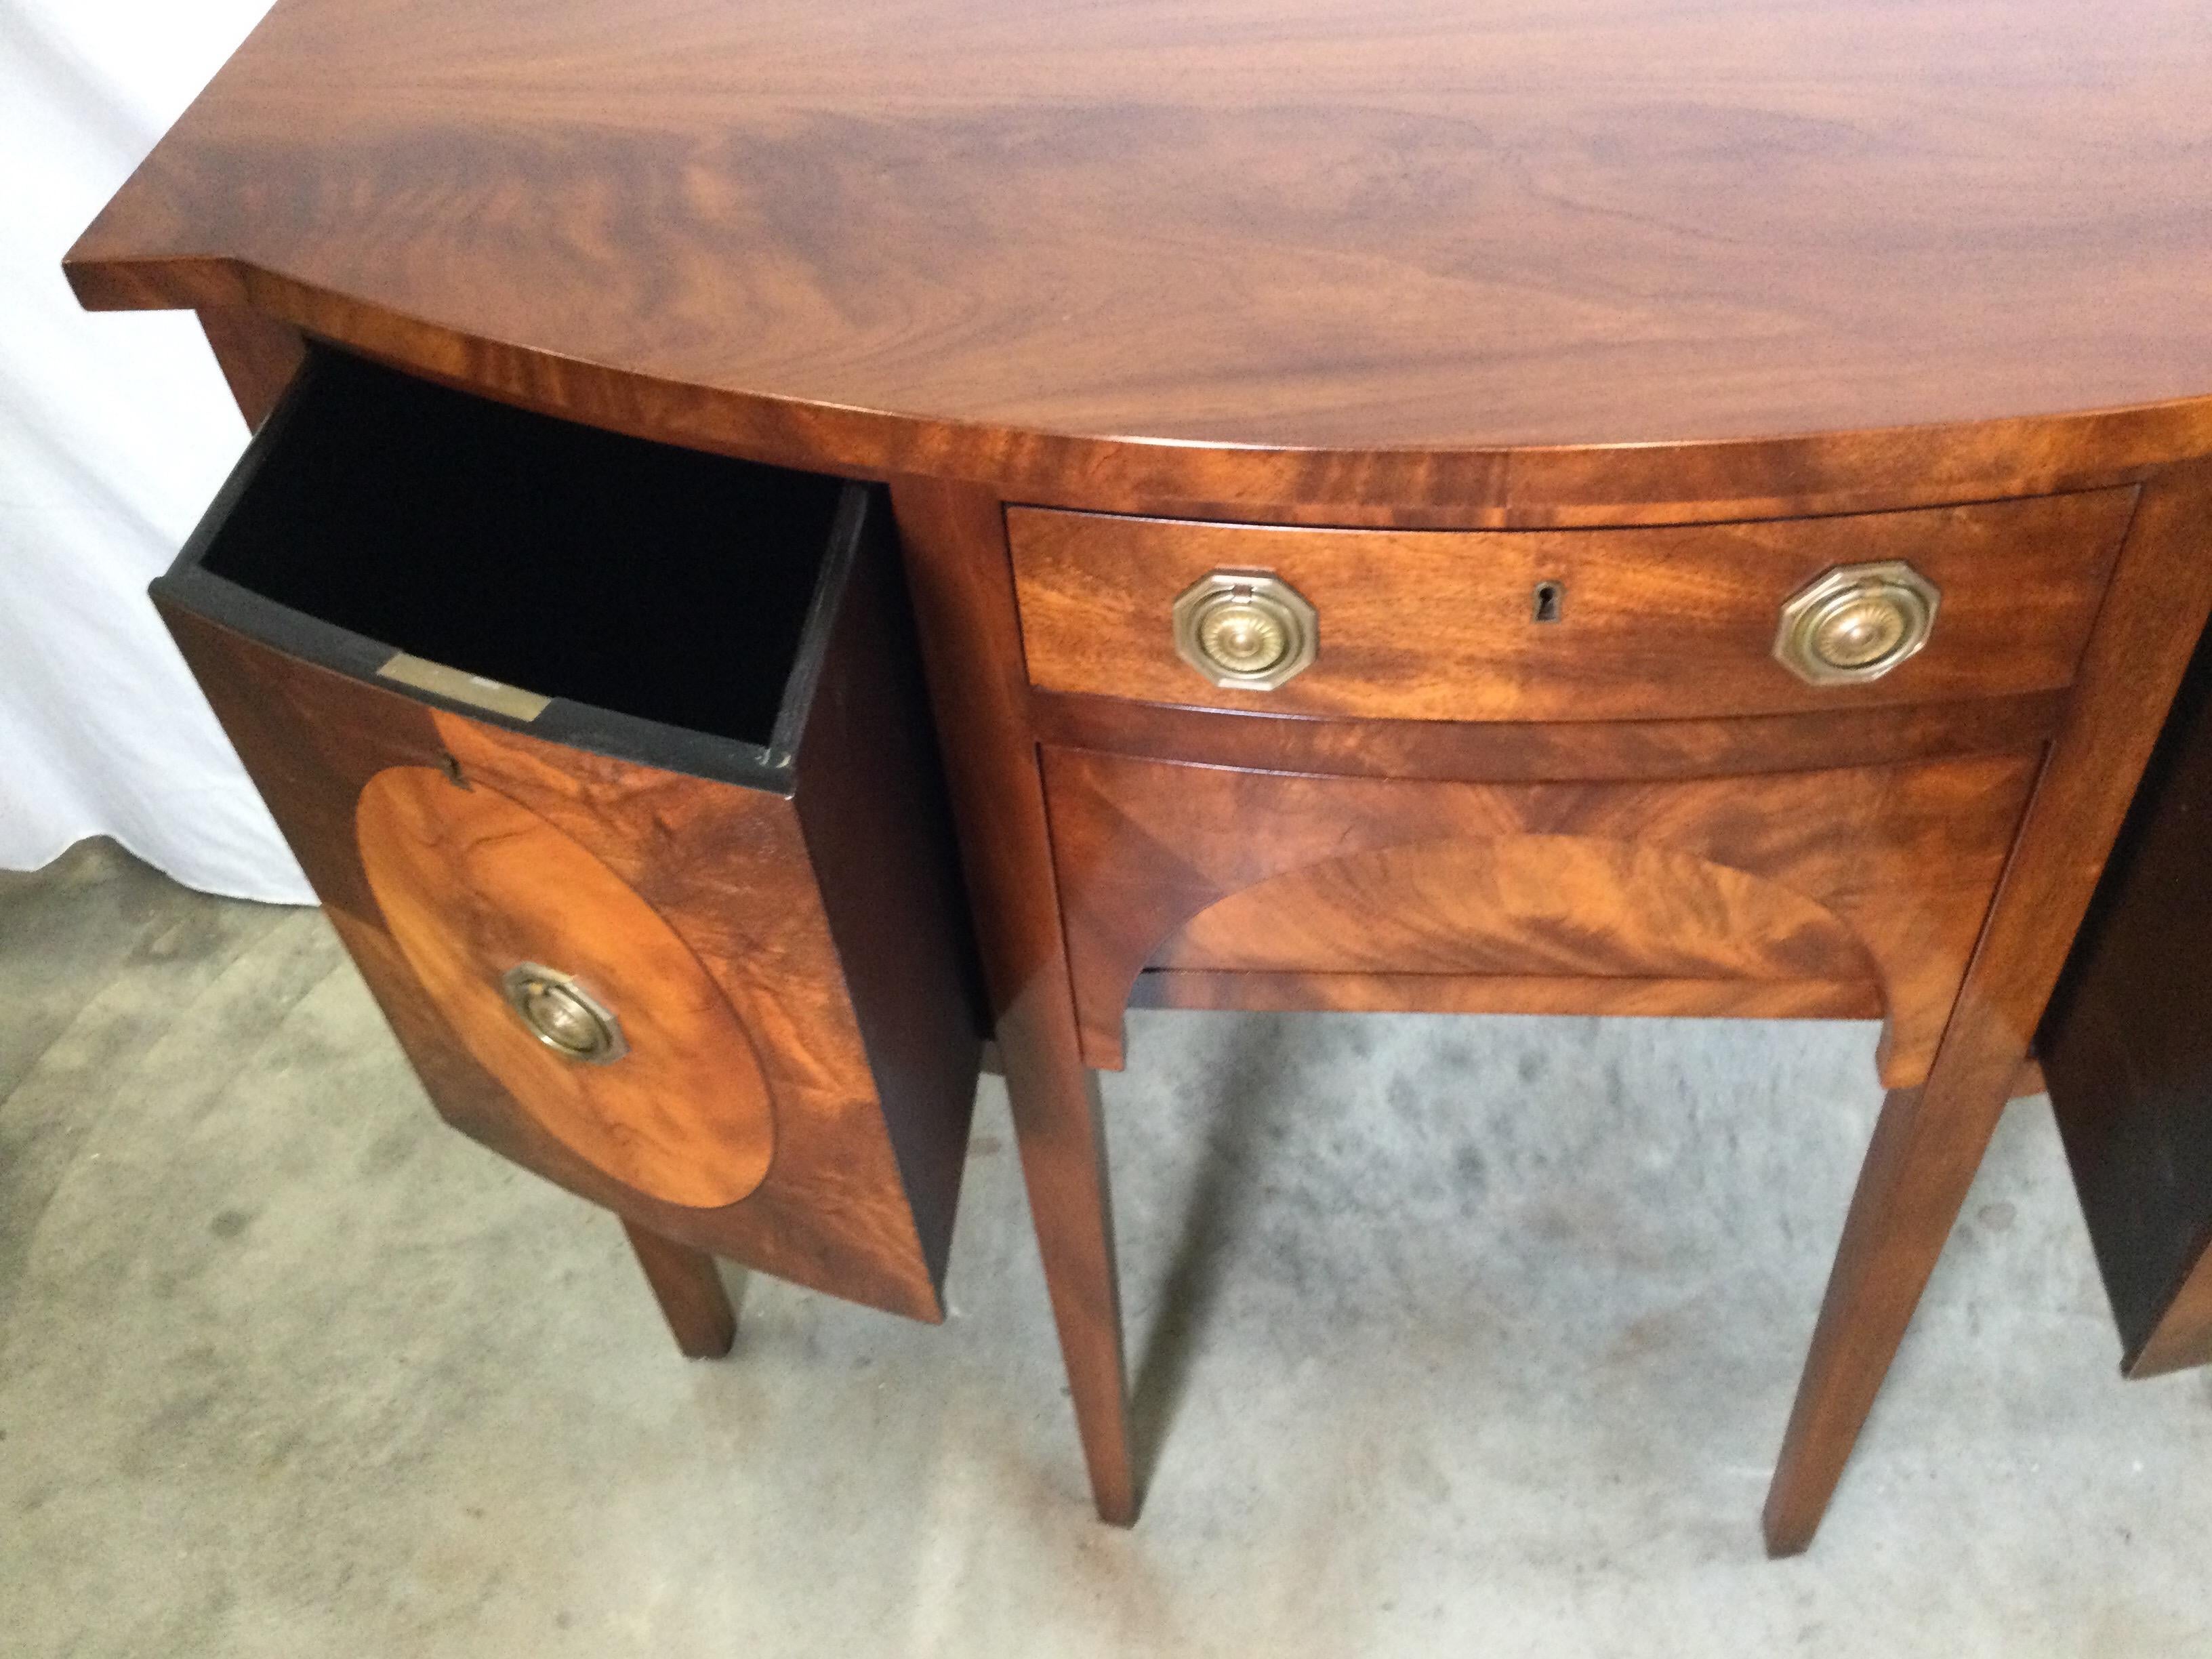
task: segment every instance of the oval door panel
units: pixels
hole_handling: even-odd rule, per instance
[[[752,1044],[722,992],[668,923],[592,852],[544,818],[481,783],[461,787],[434,768],[404,766],[377,773],[356,806],[356,833],[365,874],[396,944],[464,1044],[537,1123],[604,1172],[664,1202],[717,1208],[748,1197],[765,1177],[774,1150],[773,1104]],[[586,1004],[603,1007],[620,1027],[619,1057],[597,1064],[550,1047],[513,1007],[501,981],[525,963],[571,975]]]

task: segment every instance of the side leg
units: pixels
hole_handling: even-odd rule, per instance
[[[1133,1525],[1137,1510],[1110,1190],[1097,1084],[1077,1054],[1072,1005],[1063,1011],[1015,1008],[1000,1019],[999,1032],[1025,1185],[1097,1510],[1102,1519],[1116,1525]]]
[[[1798,1554],[1809,1545],[1948,1237],[2006,1101],[2002,1086],[1972,1099],[1938,1099],[1927,1089],[1893,1090],[1885,1101],[1853,1198],[1765,1509],[1763,1528],[1770,1556]]]
[[[1082,1064],[1002,509],[993,493],[965,486],[911,478],[894,483],[892,494],[919,632],[1032,1217],[1097,1512],[1109,1523],[1130,1525],[1138,1510],[1111,1210],[1098,1099],[1092,1077]]]
[[[2144,484],[2068,703],[1925,1085],[1887,1096],[1856,1190],[1764,1514],[1766,1544],[1772,1555],[1796,1554],[1809,1543],[2009,1095],[2020,1087],[2034,1035],[2159,730],[2212,608],[2212,565],[2206,527],[2212,523],[2212,461],[2176,466]]]
[[[712,1358],[727,1355],[734,1343],[736,1316],[713,1256],[654,1233],[623,1218],[621,1221],[631,1247],[683,1355],[690,1358]]]

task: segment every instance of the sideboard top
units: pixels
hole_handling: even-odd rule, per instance
[[[1075,472],[1192,497],[1490,498],[1588,474],[1593,449],[1676,446],[1747,440],[1768,476],[1881,465],[1914,426],[1954,428],[1954,470],[1997,453],[2081,447],[2116,464],[2212,448],[2212,31],[2199,0],[1174,0],[1018,4],[1017,0],[282,0],[69,255],[70,280],[93,307],[248,304],[408,366],[608,423],[854,470],[936,471],[1048,487]]]

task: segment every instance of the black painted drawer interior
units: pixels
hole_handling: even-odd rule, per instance
[[[532,728],[550,738],[627,753],[623,725],[635,720],[771,751],[803,686],[802,641],[866,507],[862,485],[647,441],[495,403],[328,349],[318,349],[188,546],[172,578],[196,580],[203,611],[216,580],[266,604],[233,623],[348,672],[377,672],[363,653],[381,647],[558,702]]]

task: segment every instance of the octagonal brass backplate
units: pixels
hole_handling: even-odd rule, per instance
[[[1923,648],[1930,635],[1941,598],[1940,589],[1902,560],[1834,567],[1806,585],[1783,605],[1773,655],[1808,684],[1825,685],[1866,683],[1883,677]]]
[[[1260,691],[1276,690],[1312,664],[1317,650],[1317,616],[1313,606],[1286,582],[1267,572],[1218,568],[1183,592],[1173,605],[1173,632],[1178,655],[1212,684],[1224,688]]]

